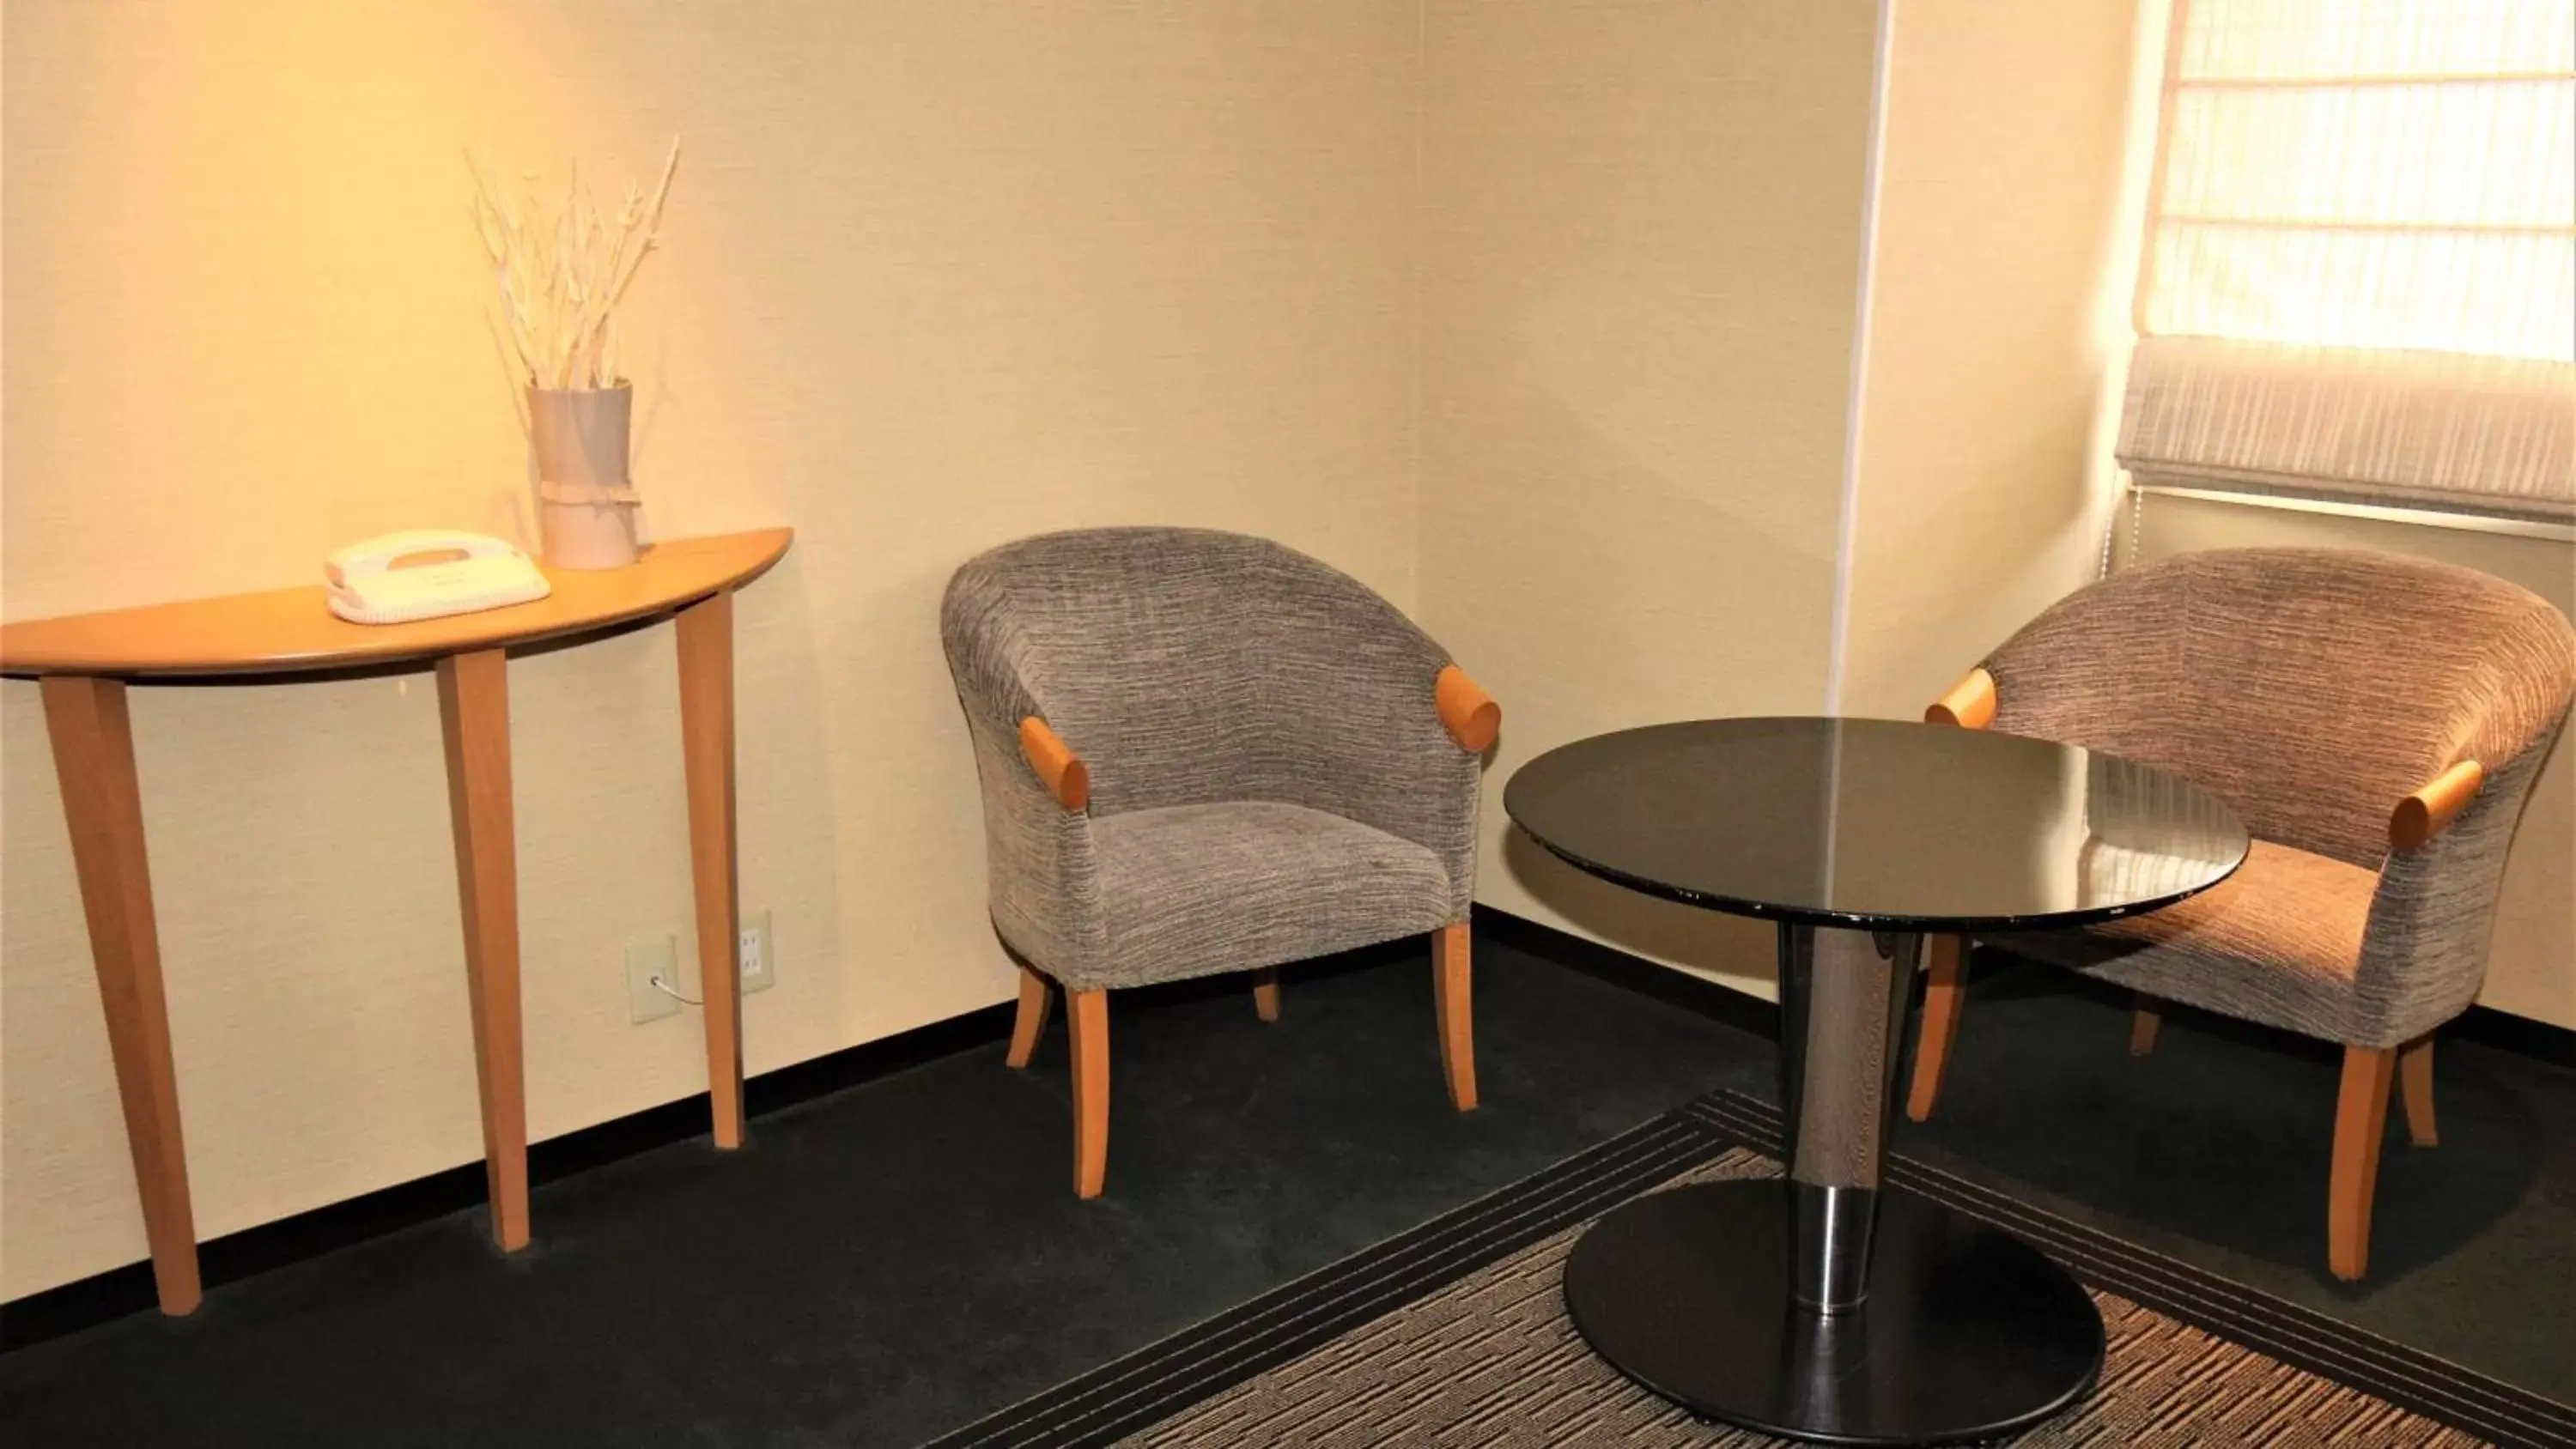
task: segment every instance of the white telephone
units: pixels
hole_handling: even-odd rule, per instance
[[[383,535],[336,550],[325,559],[328,608],[337,617],[360,624],[390,624],[489,609],[545,597],[552,585],[522,551],[503,539],[461,531],[417,530]]]

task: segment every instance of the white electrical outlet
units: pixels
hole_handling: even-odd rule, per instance
[[[771,949],[770,913],[764,912],[742,915],[739,926],[738,959],[741,993],[749,993],[768,989],[776,984],[774,955]]]
[[[676,1013],[682,1004],[677,997],[651,985],[656,976],[674,991],[681,990],[676,963],[676,950],[674,937],[666,936],[658,939],[629,945],[626,957],[626,973],[632,1022],[641,1023]]]

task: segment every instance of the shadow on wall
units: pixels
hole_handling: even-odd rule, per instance
[[[1835,577],[1832,493],[1833,448],[1800,449],[1801,432],[1730,413],[1716,421],[1680,420],[1684,405],[1642,420],[1560,386],[1509,344],[1489,355],[1474,416],[1510,419],[1510,428],[1455,438],[1450,461],[1483,506],[1458,509],[1424,537],[1425,624],[1504,704],[1503,738],[1486,779],[1485,809],[1497,814],[1508,775],[1547,748],[1608,731],[1668,720],[1814,712],[1823,695]],[[1769,925],[1644,895],[1578,871],[1514,828],[1485,859],[1513,888],[1485,899],[1508,910],[1531,904],[1609,945],[1760,993],[1775,974],[1776,945]],[[1727,387],[1677,366],[1638,391],[1696,401]]]
[[[1747,977],[1776,982],[1775,928],[1769,922],[1713,911],[1643,894],[1588,874],[1562,861],[1516,827],[1506,835],[1502,862],[1514,880],[1534,897],[1578,927],[1617,948],[1737,982]]]

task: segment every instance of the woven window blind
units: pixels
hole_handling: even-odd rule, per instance
[[[2576,4],[2568,0],[2174,0],[2156,166],[2134,314],[2139,335],[2118,453],[2138,479],[2562,520],[2576,517]]]

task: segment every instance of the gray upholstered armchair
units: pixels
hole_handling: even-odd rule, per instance
[[[1279,1010],[1275,965],[1430,932],[1440,1050],[1451,1098],[1461,1112],[1475,1107],[1467,924],[1474,885],[1479,758],[1499,729],[1499,709],[1404,615],[1352,578],[1264,539],[1200,530],[1127,527],[1053,534],[1006,545],[972,559],[954,575],[942,605],[942,634],[976,752],[985,812],[992,921],[1023,967],[1010,1065],[1025,1066],[1046,1020],[1050,978],[1066,992],[1073,1053],[1076,1193],[1094,1197],[1105,1179],[1108,1106],[1106,989],[1233,971],[1255,971],[1255,1002],[1264,1020]]]
[[[2249,549],[2183,555],[2082,588],[2016,633],[1926,717],[2097,748],[2174,770],[2220,792],[2241,813],[2256,840],[2232,879],[2168,909],[2077,931],[2005,937],[2011,950],[2128,986],[2140,994],[2130,1050],[2151,1051],[2159,1001],[2175,1001],[2345,1046],[2329,1188],[2329,1267],[2355,1280],[2366,1271],[2370,1208],[2392,1077],[2401,1075],[2410,1136],[2421,1146],[2435,1141],[2430,1032],[2467,1008],[2479,992],[2508,846],[2576,689],[2576,628],[2540,597],[2485,573],[2357,550]],[[1962,1004],[1962,943],[1936,942],[1908,1115],[1930,1115]]]

